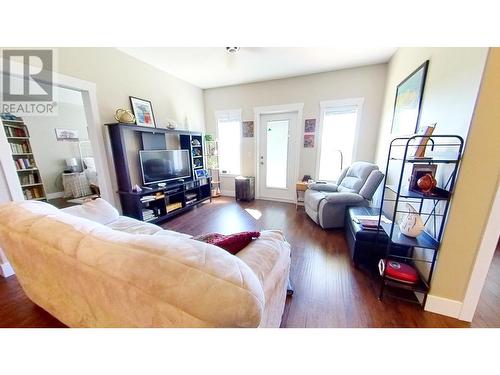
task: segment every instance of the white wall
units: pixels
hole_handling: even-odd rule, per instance
[[[205,120],[207,133],[216,134],[216,124],[214,112],[218,110],[242,108],[242,121],[249,121],[254,120],[254,107],[296,103],[304,103],[303,119],[316,118],[319,124],[320,101],[363,97],[365,99],[363,109],[358,150],[355,160],[374,161],[386,76],[387,64],[379,64],[364,67],[262,82],[256,83],[204,90],[205,112]],[[255,138],[242,138],[242,147],[241,154],[243,175],[255,175]],[[316,156],[317,148],[300,148],[300,157],[299,176],[306,174],[314,175],[316,167]],[[222,182],[222,191],[234,191],[234,183],[231,179]],[[304,123],[299,124],[301,138],[303,133]]]

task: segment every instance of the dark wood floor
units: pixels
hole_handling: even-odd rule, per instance
[[[211,204],[207,203],[184,214],[164,224],[165,228],[195,235],[210,232],[230,233],[245,230],[281,229],[292,246],[292,258],[291,279],[294,285],[295,295],[287,300],[282,326],[287,327],[469,327],[469,324],[454,319],[423,311],[419,306],[388,297],[381,303],[377,298],[378,282],[368,271],[355,269],[351,264],[344,235],[342,230],[323,230],[309,219],[302,209],[296,210],[293,204],[264,201],[259,200],[247,203],[236,203],[232,198],[216,198]],[[63,325],[29,301],[20,288],[15,276],[5,279],[0,278],[0,327],[59,327]],[[484,326],[489,323],[477,321],[477,326]],[[488,316],[482,319],[489,320]]]
[[[488,274],[471,326],[474,327],[481,327],[496,328],[500,327],[500,241],[496,249]]]

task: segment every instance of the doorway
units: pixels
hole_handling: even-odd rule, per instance
[[[284,201],[293,201],[295,192],[294,190],[297,171],[297,164],[296,157],[299,153],[298,144],[298,119],[299,115],[298,111],[290,111],[292,112],[272,113],[264,113],[260,115],[259,124],[258,151],[258,181],[260,197],[266,199]]]

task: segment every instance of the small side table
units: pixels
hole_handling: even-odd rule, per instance
[[[304,200],[303,196],[304,192],[308,189],[308,184],[309,183],[300,181],[301,182],[296,182],[296,208],[297,210],[299,205],[303,206],[304,204]],[[302,194],[302,198],[301,196]]]

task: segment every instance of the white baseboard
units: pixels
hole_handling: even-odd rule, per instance
[[[426,301],[425,310],[454,318],[459,319],[462,308],[462,302],[432,295],[429,294]]]
[[[235,197],[235,191],[227,190],[221,190],[221,194],[222,196]]]
[[[15,273],[13,269],[10,264],[10,263],[7,262],[5,263],[0,264],[0,276],[6,278],[15,274]]]
[[[60,191],[62,192],[48,193],[46,195],[48,200],[49,199],[53,199],[60,198],[64,196],[64,191]]]

